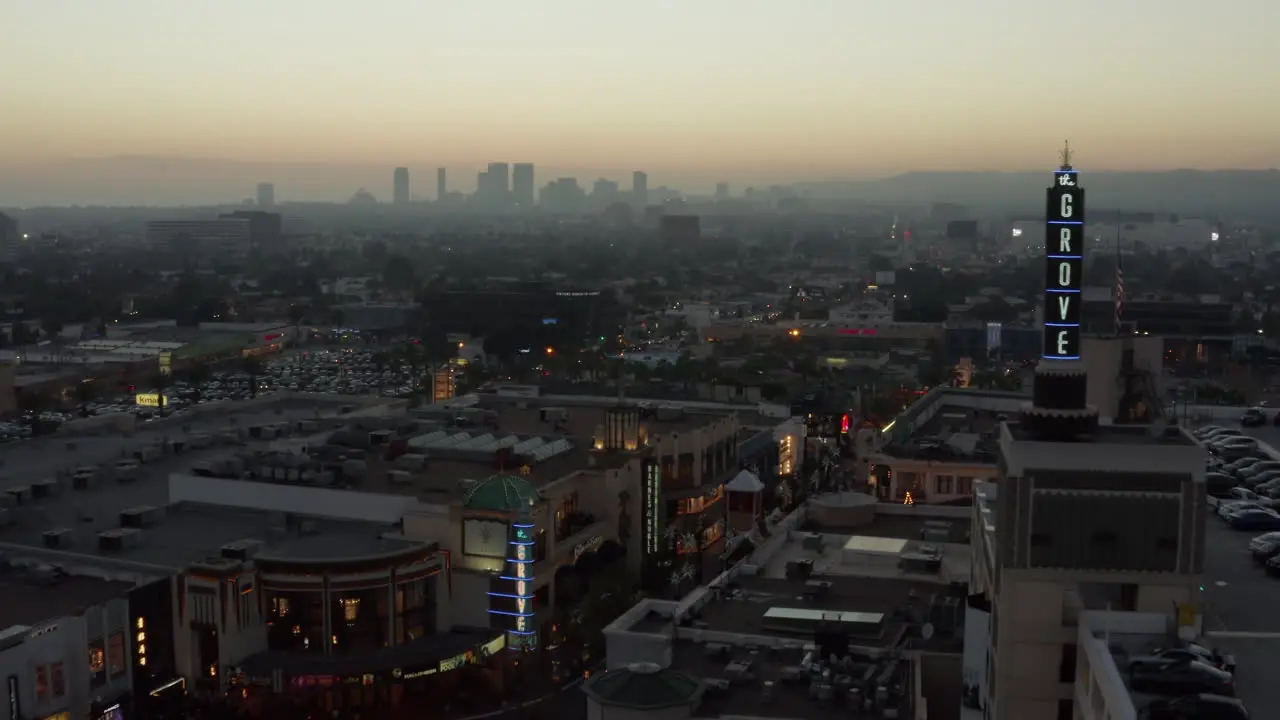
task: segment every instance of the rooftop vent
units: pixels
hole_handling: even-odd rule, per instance
[[[68,528],[50,529],[42,533],[42,542],[45,547],[55,549],[63,549],[68,548],[72,545],[74,537],[73,531]]]
[[[220,550],[221,557],[241,561],[245,561],[249,560],[256,555],[263,545],[262,541],[254,539],[242,539],[223,545]]]
[[[137,547],[141,539],[141,531],[135,528],[118,528],[98,533],[98,548],[105,552],[120,552]]]
[[[120,523],[123,528],[142,528],[155,526],[160,523],[165,514],[164,509],[151,506],[140,506],[120,511]]]
[[[56,494],[60,489],[59,481],[55,478],[48,478],[33,482],[31,486],[32,492],[34,498],[46,498]]]

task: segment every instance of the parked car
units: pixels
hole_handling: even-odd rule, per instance
[[[1161,667],[1192,662],[1200,662],[1219,669],[1225,669],[1226,658],[1214,651],[1196,644],[1188,644],[1182,647],[1153,650],[1149,655],[1130,658],[1129,667],[1131,672],[1136,668],[1142,668]]]
[[[1196,694],[1173,698],[1159,698],[1148,704],[1141,716],[1150,720],[1249,720],[1250,716],[1244,704],[1238,698],[1211,694]]]
[[[1238,484],[1233,476],[1220,472],[1210,472],[1206,474],[1206,490],[1207,494],[1213,497],[1222,498],[1230,497],[1231,490]]]
[[[1280,514],[1271,509],[1252,508],[1232,513],[1227,516],[1228,525],[1236,530],[1252,530],[1267,531],[1280,530]]]
[[[1130,686],[1133,691],[1162,695],[1181,695],[1205,693],[1228,696],[1235,696],[1234,679],[1230,673],[1199,661],[1157,666],[1130,668]]]
[[[1258,407],[1253,407],[1245,411],[1240,420],[1241,427],[1258,427],[1267,424],[1268,418],[1263,409]]]
[[[1192,429],[1188,432],[1195,437],[1199,437],[1217,430],[1225,429],[1224,426],[1213,424],[1209,424]]]
[[[1280,552],[1280,531],[1272,531],[1257,536],[1252,539],[1249,544],[1249,549],[1255,560],[1263,563]]]
[[[1235,436],[1219,440],[1215,439],[1207,444],[1210,451],[1224,458],[1239,458],[1251,455],[1258,447],[1258,442],[1255,438]]]

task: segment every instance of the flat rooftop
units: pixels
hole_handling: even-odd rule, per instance
[[[98,547],[97,533],[121,527],[118,515],[93,517],[91,521],[61,526],[41,523],[38,518],[23,518],[0,534],[4,547],[26,546],[33,557],[73,554],[97,558],[109,564],[120,561],[176,571],[200,560],[219,556],[221,547],[240,540],[255,540],[263,542],[256,557],[298,560],[330,560],[374,556],[423,545],[417,542],[382,536],[399,532],[395,526],[371,522],[307,518],[305,528],[287,523],[282,513],[183,502],[164,506],[164,517],[155,524],[140,530],[141,536],[136,546],[118,551],[104,551]],[[72,533],[70,543],[54,552],[43,553],[43,532],[64,528]]]
[[[934,388],[901,413],[883,433],[885,443],[881,454],[893,457],[985,464],[996,464],[1000,423],[1015,417],[1029,396],[1020,393],[954,388]]]
[[[464,495],[468,480],[482,480],[498,472],[521,473],[532,485],[543,486],[578,471],[589,470],[596,430],[603,425],[606,404],[568,405],[542,398],[540,404],[513,398],[479,394],[479,404],[472,407],[486,414],[484,418],[449,426],[457,417],[464,417],[465,409],[446,412],[429,408],[405,418],[427,424],[442,423],[438,429],[421,431],[407,439],[409,453],[425,454],[431,458],[426,469],[413,470],[383,458],[383,452],[368,452],[364,458],[369,468],[356,490],[414,496],[431,503],[450,503]],[[689,413],[641,419],[652,434],[682,432],[702,427],[731,413]],[[503,446],[531,448],[523,453],[543,456],[530,460],[513,459],[511,467],[501,468],[495,464],[496,451]],[[393,480],[392,471],[409,472],[410,478]],[[308,447],[323,445],[328,437],[317,437]]]
[[[0,567],[0,593],[5,599],[0,605],[0,630],[15,625],[33,626],[61,617],[79,615],[87,608],[123,596],[134,587],[133,583],[106,580],[78,575],[54,575],[48,567],[43,570],[9,565]]]
[[[735,648],[718,652],[708,650],[706,646],[678,640],[673,649],[671,666],[699,679],[731,682],[729,690],[706,689],[695,717],[753,717],[795,720],[828,720],[833,717],[863,717],[849,713],[846,699],[817,699],[810,696],[810,682],[806,673],[801,680],[795,680],[795,669],[801,666],[805,652],[799,649],[783,649],[770,652]],[[841,674],[847,674],[856,682],[865,682],[907,688],[910,671],[908,661],[889,659],[875,660],[869,657],[853,657],[848,666],[840,669]],[[909,710],[910,696],[904,693],[897,717],[907,718],[912,716]],[[744,679],[729,666],[749,665],[750,679]],[[767,680],[773,683],[771,694],[765,695],[764,684]]]
[[[909,541],[932,542],[943,542],[960,545],[968,545],[971,527],[970,516],[957,517],[924,514],[916,515],[877,513],[871,522],[855,526],[834,526],[822,524],[809,520],[802,527],[803,531],[838,535],[886,538],[896,538]],[[798,542],[791,539],[790,544]]]
[[[927,619],[935,599],[946,595],[948,588],[937,583],[875,577],[835,576],[815,576],[809,580],[738,576],[733,589],[707,604],[696,617],[694,627],[711,631],[796,639],[812,643],[813,631],[785,632],[766,626],[765,615],[772,608],[792,608],[818,611],[883,614],[881,625],[874,633],[863,636],[851,636],[850,641],[853,645],[884,650],[909,646],[918,649],[959,652],[962,645],[962,634],[944,638],[940,632],[928,641],[922,640],[920,628]],[[828,581],[831,587],[814,596],[810,580]]]
[[[1100,425],[1092,437],[1079,443],[1064,443],[1073,446],[1086,443],[1134,446],[1179,447],[1199,447],[1198,443],[1177,425],[1168,425],[1158,429],[1149,425]],[[1017,442],[1038,442],[1037,438],[1031,434],[1027,427],[1018,422],[1007,422],[1006,426],[1011,437]]]
[[[393,550],[376,536],[387,530],[376,523],[313,522],[315,532],[293,540],[272,530],[281,523],[278,513],[219,507],[170,506],[169,474],[188,472],[194,463],[227,455],[227,445],[185,449],[182,454],[164,453],[138,466],[131,481],[122,482],[109,476],[118,461],[133,457],[134,451],[199,434],[217,436],[258,426],[304,420],[332,423],[347,422],[338,409],[342,399],[313,401],[296,397],[256,404],[232,403],[200,413],[139,426],[133,435],[50,436],[0,446],[0,492],[11,493],[55,480],[52,492],[38,497],[28,491],[10,509],[10,525],[0,527],[0,549],[44,551],[47,556],[67,552],[104,559],[152,565],[157,569],[183,567],[196,560],[217,554],[221,545],[239,539],[256,538],[283,555],[324,558],[339,553],[355,556]],[[97,549],[97,533],[120,527],[120,512],[139,507],[167,508],[165,520],[144,530],[138,547],[105,554]],[[78,468],[96,467],[103,476],[86,489],[75,489],[69,474]],[[65,550],[47,551],[42,533],[52,530],[70,530],[71,545]],[[248,452],[267,450],[273,441],[246,439],[236,449]]]

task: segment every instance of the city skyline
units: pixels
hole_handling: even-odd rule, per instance
[[[785,5],[705,0],[673,17],[652,7],[592,4],[570,0],[535,7],[507,2],[441,7],[379,1],[355,6],[228,3],[208,8],[171,6],[143,0],[89,7],[64,0],[38,4],[24,12],[24,31],[0,49],[10,104],[23,110],[0,119],[0,161],[15,168],[72,158],[141,155],[291,163],[477,168],[502,157],[543,166],[645,168],[656,176],[696,177],[742,185],[762,180],[879,177],[909,171],[1028,170],[1044,165],[1044,148],[1069,137],[1083,149],[1090,169],[1265,168],[1280,165],[1280,108],[1268,88],[1268,74],[1238,71],[1269,66],[1268,30],[1280,16],[1274,3],[1246,0],[1210,10],[1183,3],[1078,1],[1066,20],[1058,10],[908,2],[876,9],[802,2]],[[74,52],[47,53],[50,36]],[[419,37],[421,27],[448,27],[450,32]]]

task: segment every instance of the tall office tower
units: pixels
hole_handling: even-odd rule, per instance
[[[721,182],[716,185],[715,196],[716,200],[727,200],[730,196],[730,191],[728,183]]]
[[[1095,717],[1090,708],[1075,708],[1072,699],[1091,695],[1077,688],[1075,674],[1088,650],[1077,645],[1090,611],[1158,613],[1192,625],[1203,570],[1205,518],[1205,450],[1180,428],[1159,418],[1158,396],[1149,424],[1099,423],[1099,409],[1089,403],[1086,361],[1104,384],[1124,375],[1131,349],[1119,338],[1117,351],[1081,358],[1080,297],[1085,215],[1084,193],[1066,150],[1047,194],[1047,231],[1042,358],[1036,367],[1032,396],[1017,418],[998,427],[999,475],[997,484],[981,483],[977,489],[972,524],[973,570],[965,626],[965,656],[974,656],[973,692],[990,720]]]
[[[400,205],[408,204],[410,200],[410,187],[409,170],[405,167],[399,167],[394,170],[393,181],[394,190],[393,193],[393,204]]]
[[[632,199],[634,203],[638,208],[642,209],[648,205],[648,189],[647,182],[648,178],[646,173],[641,171],[635,171],[633,174],[633,180]]]
[[[535,193],[534,165],[530,163],[518,163],[513,166],[512,173],[512,199],[517,206],[523,208],[534,207]]]
[[[258,183],[256,190],[256,203],[259,208],[269,208],[275,206],[275,191],[274,184],[270,183]]]
[[[496,204],[505,204],[509,198],[511,190],[510,173],[510,166],[506,163],[489,163],[488,170],[491,198],[492,202]]]
[[[444,201],[447,195],[448,190],[447,185],[447,175],[446,168],[442,167],[437,169],[437,201]]]
[[[591,195],[591,204],[595,209],[602,210],[618,200],[619,194],[619,187],[617,182],[601,178],[594,182]]]

